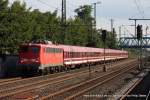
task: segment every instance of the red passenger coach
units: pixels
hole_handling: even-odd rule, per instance
[[[45,73],[56,71],[59,71],[80,65],[90,63],[99,63],[103,61],[104,59],[104,49],[100,48],[81,47],[79,46],[60,45],[55,45],[46,41],[43,42],[33,43],[24,44],[20,46],[19,57],[19,61],[20,67],[23,72],[30,72],[35,73],[39,71]],[[128,58],[128,52],[126,51],[110,49],[106,49],[105,60],[107,61],[123,59]]]
[[[64,52],[64,64],[67,65],[78,65],[86,63],[93,63],[102,62],[104,59],[104,49],[100,48],[93,48],[87,47],[73,46],[63,45],[59,45],[60,48],[63,48]],[[109,61],[112,60],[117,60],[121,59],[128,58],[128,52],[119,50],[107,49],[105,51],[105,60]]]

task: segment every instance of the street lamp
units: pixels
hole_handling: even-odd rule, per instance
[[[97,4],[101,4],[101,1],[99,1],[91,4],[95,5],[94,6],[94,25],[96,29],[96,6]]]

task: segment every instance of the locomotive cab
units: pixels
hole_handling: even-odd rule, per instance
[[[32,63],[33,65],[33,63],[38,64],[39,64],[40,56],[40,47],[36,46],[21,46],[20,49],[19,53],[20,57],[21,58],[19,62],[21,63],[28,64]]]
[[[40,51],[40,46],[32,45],[33,46],[26,45],[22,45],[20,46],[19,55],[19,62],[21,73],[25,73],[28,72],[32,73],[38,70],[38,68],[40,65],[40,53],[41,49]]]

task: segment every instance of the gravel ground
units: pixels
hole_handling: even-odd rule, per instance
[[[110,81],[105,84],[104,84],[89,92],[88,92],[81,96],[75,99],[78,100],[116,100],[125,92],[138,80],[142,78],[148,74],[150,70],[150,68],[147,69],[140,72],[138,69],[129,71],[129,72],[119,76],[119,77],[116,78]],[[132,99],[126,98],[124,99],[126,100],[130,100]],[[142,88],[145,90],[147,90],[144,87]],[[138,99],[139,100],[146,100],[144,99]],[[135,99],[132,100],[137,100],[137,99],[136,97]],[[144,84],[148,84],[150,83],[146,83]],[[137,90],[138,89],[134,90],[137,91]],[[148,98],[147,100],[149,100]]]
[[[132,70],[127,73],[123,73],[125,74],[121,75],[118,77],[104,84],[99,87],[98,87],[95,89],[87,93],[86,93],[80,97],[76,98],[76,100],[107,100],[107,99],[111,100],[115,100],[117,99],[113,99],[111,98],[117,95],[113,95],[116,91],[122,88],[122,86],[124,86],[126,84],[138,74],[140,72],[137,70]]]

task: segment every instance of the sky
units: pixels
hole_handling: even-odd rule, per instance
[[[119,26],[121,26],[122,31],[122,34],[124,34],[128,33],[127,36],[130,32],[130,34],[134,34],[134,27],[130,25],[134,25],[134,21],[129,20],[129,18],[150,18],[150,0],[66,0],[67,2],[67,18],[74,17],[75,13],[74,12],[75,9],[82,5],[87,5],[85,4],[91,5],[96,2],[100,1],[101,3],[102,4],[97,4],[97,20],[96,18],[97,24],[97,28],[99,28],[106,29],[110,31],[111,29],[111,25],[110,20],[113,19],[114,21],[114,29],[115,27],[117,34],[119,31]],[[32,7],[32,9],[38,9],[43,12],[47,11],[51,11],[52,12],[57,9],[58,11],[58,15],[61,15],[61,1],[63,0],[20,0],[18,1],[25,2],[26,2],[27,7]],[[143,26],[143,32],[145,33],[146,28],[147,26],[149,27],[148,32],[150,32],[150,21],[137,21],[137,24],[142,24]],[[9,0],[10,1],[10,5],[15,0]],[[92,14],[93,16],[93,13]]]

